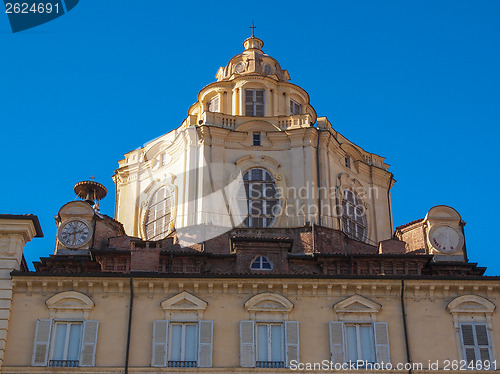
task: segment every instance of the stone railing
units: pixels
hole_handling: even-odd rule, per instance
[[[235,129],[237,125],[241,124],[242,122],[237,120],[242,117],[239,116],[234,116],[221,113],[211,112],[204,112],[202,116],[203,124],[221,127],[233,130]]]
[[[240,125],[246,122],[257,120],[262,120],[270,123],[282,130],[305,127],[311,127],[311,116],[308,114],[304,114],[288,116],[259,117],[237,116],[213,112],[203,112],[201,120],[202,124],[203,124],[225,128],[233,130]]]

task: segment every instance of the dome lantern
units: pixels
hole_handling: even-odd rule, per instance
[[[246,39],[243,44],[245,50],[250,50],[254,49],[259,50],[261,51],[264,44],[262,40],[256,37],[252,36],[252,37]]]

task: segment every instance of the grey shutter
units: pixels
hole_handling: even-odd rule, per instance
[[[484,361],[491,361],[490,354],[490,346],[488,334],[488,329],[486,324],[476,324],[475,329],[476,339],[479,352],[478,356],[480,360],[484,363]]]
[[[167,353],[168,331],[168,327],[169,321],[163,320],[154,320],[153,331],[152,358],[152,367],[165,367],[167,363]]]
[[[253,100],[254,90],[248,89],[246,89],[245,92],[245,116],[254,116],[254,105]]]
[[[255,325],[254,321],[240,321],[240,367],[255,367],[256,363],[255,346]]]
[[[83,323],[83,335],[79,365],[83,367],[88,366],[95,366],[95,357],[96,347],[98,328],[98,321],[94,320],[85,320]]]
[[[461,324],[460,327],[461,333],[460,335],[462,344],[463,354],[464,359],[468,362],[476,361],[475,348],[474,338],[473,325],[471,324]]]
[[[213,330],[213,321],[199,321],[199,338],[198,361],[198,367],[212,367],[212,352]]]
[[[49,344],[51,336],[52,320],[48,319],[39,319],[37,321],[35,335],[33,353],[32,362],[32,366],[47,366],[48,364]]]
[[[285,321],[285,331],[286,353],[286,366],[289,367],[290,365],[290,361],[295,361],[296,365],[299,361],[299,322],[295,321]]]
[[[330,322],[329,325],[330,340],[331,360],[334,363],[345,363],[344,337],[344,326],[343,322]]]
[[[264,90],[255,90],[255,103],[254,101],[255,109],[255,116],[259,117],[263,117],[265,113],[264,110]]]
[[[378,363],[383,363],[387,364],[390,363],[390,354],[389,345],[388,330],[388,326],[386,322],[376,322],[373,324],[374,330],[375,342],[376,354],[376,358]]]

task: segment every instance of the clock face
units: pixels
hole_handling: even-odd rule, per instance
[[[67,221],[60,226],[59,231],[58,237],[60,242],[65,246],[69,248],[79,248],[87,244],[91,237],[90,232],[90,224],[84,220],[78,219],[73,219],[68,221]]]
[[[445,253],[452,253],[462,248],[463,244],[463,237],[461,233],[454,228],[444,225],[440,225],[442,226],[433,227],[429,233],[429,239],[432,246],[439,251]]]

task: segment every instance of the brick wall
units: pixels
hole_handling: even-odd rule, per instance
[[[140,271],[149,272],[154,272],[158,271],[160,260],[160,247],[153,243],[146,242],[146,246],[138,246],[136,242],[132,242],[131,249],[131,253],[130,272]]]

